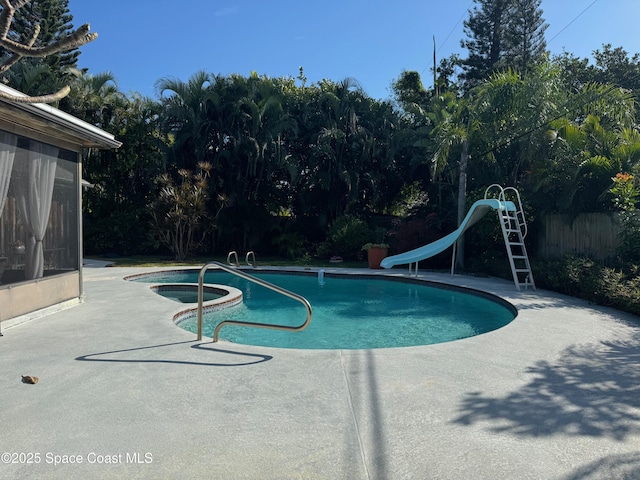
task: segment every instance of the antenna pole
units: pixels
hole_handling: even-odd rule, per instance
[[[433,53],[433,77],[434,91],[436,96],[439,96],[439,91],[437,83],[437,75],[436,54],[436,43],[435,34],[433,37],[433,46],[434,44]]]

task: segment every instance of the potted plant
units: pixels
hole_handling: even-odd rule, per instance
[[[362,248],[363,251],[367,251],[368,260],[369,268],[374,269],[380,269],[381,267],[380,262],[387,256],[389,245],[384,243],[366,243]]]

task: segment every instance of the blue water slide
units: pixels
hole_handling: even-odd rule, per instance
[[[429,244],[404,253],[388,257],[382,260],[381,265],[384,268],[391,268],[397,265],[403,265],[413,263],[430,258],[442,252],[454,244],[466,230],[482,218],[487,213],[492,210],[500,210],[515,211],[516,207],[514,203],[510,201],[501,201],[497,199],[484,199],[477,201],[472,205],[467,214],[457,229],[451,233]]]

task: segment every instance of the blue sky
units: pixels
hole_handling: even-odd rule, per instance
[[[310,83],[325,78],[338,81],[348,77],[355,78],[372,98],[383,99],[390,97],[390,84],[404,70],[415,70],[421,73],[425,87],[430,85],[434,35],[436,39],[438,59],[454,53],[467,54],[460,46],[467,11],[474,3],[470,0],[450,0],[443,2],[428,0],[329,0],[322,1],[262,0],[111,0],[107,2],[91,0],[68,0],[75,27],[88,22],[100,38],[81,48],[79,65],[94,74],[109,71],[115,76],[122,92],[136,91],[155,98],[154,84],[159,78],[170,77],[186,81],[198,70],[225,75],[235,73],[247,76],[252,71],[272,77],[287,76],[296,77],[301,65]],[[580,57],[588,57],[605,43],[623,47],[631,54],[640,52],[639,32],[640,0],[543,0],[541,7],[549,27],[546,33],[548,48],[552,53],[570,52]]]

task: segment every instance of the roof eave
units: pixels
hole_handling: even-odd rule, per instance
[[[66,130],[83,140],[80,144],[85,147],[89,147],[113,149],[119,147],[123,144],[115,139],[113,135],[99,128],[58,109],[50,105],[39,103],[32,103],[12,102],[6,99],[0,98],[1,102],[9,104],[13,107],[29,113]],[[12,88],[0,83],[0,91],[9,95],[21,97],[28,96]]]

